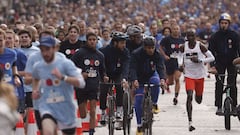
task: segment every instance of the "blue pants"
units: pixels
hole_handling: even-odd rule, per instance
[[[142,105],[144,93],[144,87],[138,87],[140,88],[136,89],[135,94],[135,111],[137,120],[137,124],[139,125],[143,124],[141,123],[142,109]],[[151,96],[153,104],[157,104],[158,99],[160,91],[160,87],[152,87],[151,92]],[[149,79],[149,83],[154,84],[158,84],[159,86],[160,80],[159,75],[155,72],[153,76]]]

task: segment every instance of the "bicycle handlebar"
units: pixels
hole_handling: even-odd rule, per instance
[[[121,85],[121,83],[117,82],[119,83],[111,82],[101,82],[98,84],[103,85],[108,85],[106,86],[113,85]]]
[[[138,85],[141,87],[161,87],[163,85],[159,84],[155,84],[149,83],[146,83]]]
[[[223,79],[225,79],[222,77],[230,76],[234,76],[234,74],[217,74],[219,73],[215,74],[217,77],[218,78],[217,81],[221,82],[222,85],[225,86],[229,87],[234,85],[234,83],[228,83],[227,81],[227,84],[225,84]]]

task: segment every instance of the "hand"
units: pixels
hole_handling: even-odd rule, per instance
[[[216,74],[218,73],[217,69],[214,67],[210,67],[210,69],[208,71],[209,73]]]
[[[199,57],[193,57],[192,56],[191,61],[195,63],[200,63],[199,59],[197,58]]]
[[[104,75],[103,80],[106,84],[109,80],[109,77],[108,76],[105,76]]]
[[[82,72],[82,75],[84,79],[87,79],[88,77],[88,73],[86,72]]]
[[[179,67],[179,71],[182,72],[184,71],[184,66],[182,65],[180,66]]]
[[[21,86],[21,82],[18,76],[15,76],[14,79],[14,83],[16,86],[17,87]]]
[[[32,93],[32,99],[36,99],[40,98],[40,94],[39,90],[33,90]]]
[[[164,57],[166,61],[170,60],[170,57],[166,55]]]
[[[53,74],[51,75],[53,75],[59,79],[60,80],[61,80],[63,76],[57,68],[54,68],[51,73]]]

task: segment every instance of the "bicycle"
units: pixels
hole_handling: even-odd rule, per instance
[[[153,118],[153,114],[152,109],[153,103],[151,97],[151,91],[152,87],[157,87],[161,86],[159,85],[148,83],[144,84],[143,83],[144,91],[145,91],[143,101],[143,112],[142,117],[143,129],[144,135],[152,135],[152,130]]]
[[[121,85],[121,83],[118,83],[110,82],[108,83],[100,83],[100,87],[102,86],[106,86],[108,89],[108,95],[107,99],[108,109],[109,110],[108,113],[108,125],[109,135],[113,135],[114,133],[114,127],[115,129],[114,125],[116,121],[115,112],[115,106],[116,98],[114,92],[115,94],[114,90],[115,92],[115,86],[117,85]]]
[[[131,120],[133,115],[133,110],[132,106],[131,95],[129,89],[123,88],[124,91],[123,96],[123,131],[124,135],[130,135],[131,124]]]
[[[215,74],[217,77],[217,81],[220,81],[224,88],[223,93],[223,94],[226,93],[225,99],[224,100],[223,109],[223,113],[218,114],[216,115],[223,116],[224,116],[224,122],[225,128],[226,130],[230,130],[231,128],[231,116],[238,116],[239,118],[239,114],[234,113],[233,110],[233,102],[231,97],[230,96],[230,90],[233,84],[228,84],[230,83],[225,84],[224,82],[224,78],[229,75],[225,74]]]

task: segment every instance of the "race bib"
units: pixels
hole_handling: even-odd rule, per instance
[[[88,73],[88,77],[94,78],[92,77],[97,77],[97,73],[96,70],[92,69],[90,69]]]
[[[49,90],[51,91],[47,99],[46,98],[46,103],[57,103],[65,101],[65,100],[64,96],[60,95],[60,93],[58,92],[54,92],[53,90]]]

